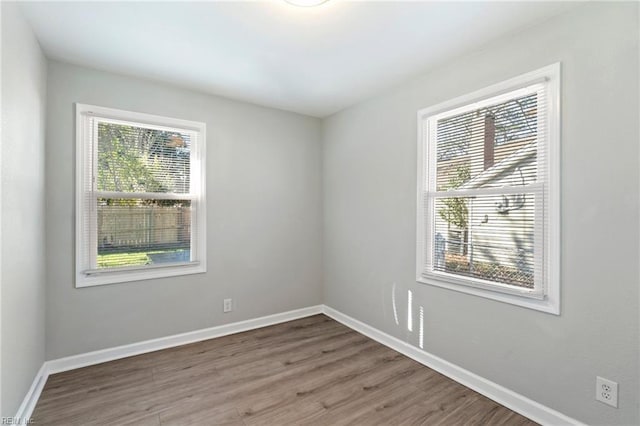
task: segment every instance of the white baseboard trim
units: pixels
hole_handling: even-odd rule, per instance
[[[23,419],[23,421],[30,418],[49,375],[88,366],[146,353],[233,334],[256,329],[323,313],[323,304],[228,324],[203,329],[125,345],[71,356],[53,360],[45,361],[36,376],[16,415],[16,419]]]
[[[20,425],[29,424],[25,421],[30,418],[40,396],[48,377],[47,367],[45,361],[38,371],[26,395],[18,409],[14,419],[14,424]]]
[[[543,425],[576,425],[585,426],[581,422],[563,414],[465,369],[407,343],[325,305],[323,313],[348,327],[442,374],[532,420]]]
[[[57,373],[119,359],[206,340],[260,328],[322,313],[323,305],[318,305],[290,311],[218,326],[169,336],[86,353],[48,361],[46,362],[49,374]]]
[[[585,425],[576,420],[484,378],[434,355],[422,350],[325,305],[318,305],[272,315],[174,335],[47,361],[42,365],[35,378],[16,415],[17,420],[30,418],[49,375],[61,372],[141,354],[247,331],[323,313],[350,328],[430,368],[529,418],[534,421],[544,425]]]

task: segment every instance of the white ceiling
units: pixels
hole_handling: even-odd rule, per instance
[[[448,59],[473,51],[489,41],[566,10],[570,3],[546,2],[353,2],[332,0],[316,8],[299,8],[278,0],[257,2],[24,2],[21,6],[48,57],[85,66],[162,81],[232,98],[320,117],[326,116],[419,74]]]

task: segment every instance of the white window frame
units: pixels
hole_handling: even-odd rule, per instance
[[[416,278],[418,282],[558,315],[560,314],[560,79],[561,73],[560,62],[542,68],[418,111],[417,214]],[[439,118],[481,108],[486,105],[486,100],[492,98],[495,103],[495,98],[543,82],[545,87],[547,104],[546,113],[546,142],[544,147],[546,160],[546,176],[539,178],[540,190],[544,197],[546,217],[541,214],[540,204],[536,203],[535,250],[542,250],[543,274],[542,281],[537,291],[523,290],[478,279],[427,269],[427,256],[432,256],[433,230],[435,211],[433,197],[426,197],[427,192],[434,191],[435,185],[428,178],[435,163],[434,125]],[[467,190],[469,196],[475,190]],[[431,173],[432,181],[436,173]],[[433,218],[428,221],[427,214]],[[498,189],[501,194],[506,191]],[[482,194],[487,194],[486,188]]]
[[[206,123],[204,123],[84,104],[76,103],[76,193],[75,237],[76,245],[76,269],[75,284],[76,288],[201,273],[206,272]],[[97,220],[96,203],[96,171],[93,167],[97,157],[97,139],[88,125],[91,118],[125,122],[144,127],[173,130],[194,134],[191,149],[191,167],[190,194],[151,194],[152,198],[182,198],[191,200],[192,211],[191,222],[191,261],[162,264],[104,269],[96,269],[97,247],[95,230],[87,234],[83,225],[87,221]],[[149,198],[150,193],[135,194],[134,198]]]

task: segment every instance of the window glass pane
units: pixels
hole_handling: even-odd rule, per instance
[[[436,141],[437,165],[436,190],[440,191],[454,189],[474,189],[486,187],[527,185],[536,182],[538,106],[537,94],[534,93],[494,105],[438,120]]]
[[[187,133],[172,132],[104,122],[98,122],[98,139],[97,190],[102,191],[135,192],[184,193],[189,193],[191,136]]]
[[[101,199],[97,203],[97,240],[98,247],[97,268],[104,268],[145,265],[164,263],[186,262],[190,261],[191,237],[191,202],[183,200]]]
[[[535,194],[524,193],[508,195],[489,195],[473,197],[439,198],[435,200],[435,214],[433,264],[433,270],[526,288],[534,288],[534,220]]]

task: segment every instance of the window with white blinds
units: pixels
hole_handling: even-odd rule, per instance
[[[559,78],[559,64],[555,64],[468,95],[419,111],[419,138],[417,238],[417,281],[557,314],[559,310]]]
[[[80,287],[205,272],[205,171],[204,167],[205,125],[201,123],[87,105],[76,104],[77,145],[76,226],[76,286]]]

